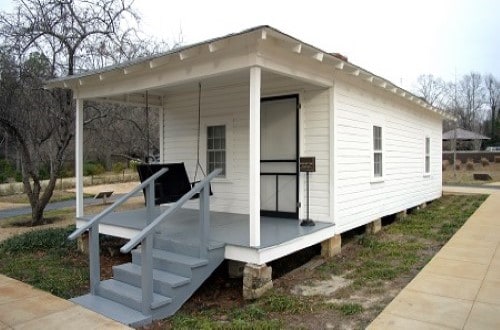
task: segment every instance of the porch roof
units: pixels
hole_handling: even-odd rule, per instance
[[[344,57],[335,53],[329,53],[264,24],[239,32],[174,49],[167,52],[71,76],[51,80],[46,83],[46,88],[71,88],[77,98],[104,99],[140,104],[144,104],[146,99],[145,92],[156,88],[156,92],[150,93],[148,100],[150,106],[161,106],[164,93],[159,87],[174,86],[240,70],[254,66],[258,66],[269,71],[289,76],[321,86],[331,86],[336,74],[349,76],[371,84],[387,92],[413,103],[425,111],[437,113],[444,118],[455,119],[450,115],[428,103],[423,99],[379,76],[350,62]]]

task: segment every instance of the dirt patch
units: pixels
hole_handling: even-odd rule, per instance
[[[130,192],[134,188],[139,185],[139,182],[134,181],[130,182],[110,184],[106,184],[91,186],[85,186],[82,191],[86,194],[95,195],[100,192],[107,191],[112,191],[116,194],[124,194]],[[67,191],[73,192],[77,191],[74,189],[70,189]]]
[[[309,296],[329,296],[341,289],[346,287],[352,284],[352,280],[346,279],[340,276],[336,276],[332,275],[330,279],[326,280],[318,280],[314,281],[309,285],[297,285],[290,291],[295,294],[308,297]]]

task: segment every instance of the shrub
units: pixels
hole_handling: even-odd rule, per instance
[[[38,173],[40,181],[41,180],[46,180],[50,178],[50,171],[48,167],[49,166],[43,166],[39,169]]]
[[[136,171],[137,170],[137,166],[141,163],[139,161],[135,160],[130,160],[129,164],[129,168],[132,170]]]
[[[468,160],[466,164],[466,170],[474,170],[474,164],[472,160]]]
[[[10,162],[5,159],[0,159],[0,183],[6,183],[9,178],[14,177],[15,173],[15,172]]]
[[[454,165],[454,166],[456,170],[460,170],[461,168],[461,162],[460,160],[456,160],[455,164]]]
[[[443,160],[442,165],[442,171],[445,171],[448,167],[450,164],[448,160]]]
[[[482,159],[481,157],[481,163],[483,167],[489,166],[490,164],[489,160],[488,159],[483,157]]]
[[[22,182],[22,173],[20,171],[16,171],[15,174],[15,181],[18,182]]]
[[[126,165],[124,163],[120,162],[116,163],[114,163],[112,167],[113,172],[118,174],[124,172],[122,171],[126,169]]]
[[[19,235],[11,237],[0,244],[0,250],[9,253],[31,252],[36,251],[69,247],[76,247],[75,241],[69,241],[67,238],[74,229],[74,225],[66,228],[54,228],[32,231]]]
[[[87,162],[89,163],[85,163],[83,167],[83,172],[84,176],[92,176],[102,174],[105,172],[105,169],[103,165],[98,163],[97,163]]]

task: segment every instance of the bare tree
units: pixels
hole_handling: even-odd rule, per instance
[[[451,110],[458,119],[459,126],[468,130],[478,131],[484,119],[484,110],[486,93],[481,75],[477,73],[472,73],[463,76],[461,80],[455,83],[450,83],[450,106]]]
[[[498,113],[500,109],[500,81],[496,80],[494,76],[490,74],[484,77],[484,82],[486,89],[490,112],[491,128],[490,132],[491,138],[495,141],[497,140],[498,136],[496,128],[498,119]]]
[[[426,100],[430,104],[437,107],[444,108],[446,103],[448,94],[447,85],[441,78],[435,77],[431,74],[427,74],[418,76],[415,88],[416,94],[420,96]]]
[[[130,46],[139,44],[135,25],[138,21],[138,16],[131,7],[133,1],[127,0],[18,0],[16,10],[12,13],[0,13],[0,39],[3,46],[0,104],[0,126],[15,139],[21,151],[23,180],[24,186],[32,208],[32,225],[44,223],[43,212],[52,195],[56,180],[65,158],[67,148],[73,136],[74,117],[72,96],[71,91],[58,89],[49,91],[42,89],[43,79],[64,75],[72,75],[76,72],[97,66],[110,64],[130,57]],[[40,173],[41,166],[48,166],[49,184],[42,192]],[[92,65],[86,60],[93,53],[100,61],[92,60]],[[137,50],[134,54],[141,53]]]

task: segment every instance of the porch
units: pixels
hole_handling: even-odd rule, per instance
[[[260,216],[260,231],[261,245],[253,248],[250,243],[249,227],[249,215],[210,211],[209,248],[225,247],[225,258],[237,261],[259,263],[265,263],[294,252],[311,245],[319,243],[334,235],[334,223],[316,222],[316,226],[300,226],[299,219]],[[158,226],[157,234],[163,238],[188,245],[199,246],[200,242],[200,233],[199,210],[183,208],[175,213],[172,218]],[[99,233],[129,239],[141,232],[146,226],[147,208],[111,213],[99,223]],[[81,227],[96,215],[88,215],[78,218],[76,226]],[[158,217],[161,213],[170,207],[161,205],[153,208],[153,217]]]

